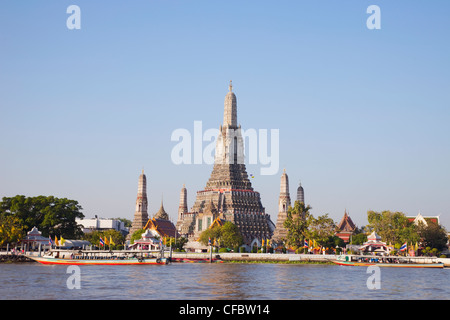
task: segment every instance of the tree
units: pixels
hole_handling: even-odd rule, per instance
[[[10,198],[4,197],[0,203],[0,214],[6,217],[11,216],[15,217],[22,227],[24,237],[26,232],[35,226],[41,231],[43,236],[62,236],[67,239],[79,239],[82,235],[82,231],[76,222],[76,218],[82,218],[85,216],[81,213],[82,208],[77,201],[64,198],[57,198],[53,196],[48,196],[26,197],[22,195],[18,195]]]
[[[133,244],[135,240],[138,240],[142,238],[142,234],[146,231],[143,229],[138,229],[140,230],[136,230],[131,236],[130,239],[130,243]]]
[[[22,226],[18,218],[13,216],[6,216],[2,214],[0,217],[0,247],[5,244],[10,243],[15,243],[19,242],[22,238],[23,234]]]
[[[336,249],[334,248],[338,247],[342,248],[345,247],[345,243],[343,239],[339,238],[338,236],[332,235],[333,236],[328,236],[326,240],[320,244],[324,247],[329,248],[328,253],[330,253],[333,251],[330,249]]]
[[[228,220],[221,228],[220,244],[225,247],[228,248],[232,248],[240,246],[243,244],[243,238],[237,226]]]
[[[327,213],[324,215],[320,216],[316,219],[311,215],[308,229],[305,233],[307,238],[316,240],[320,245],[324,246],[327,241],[328,241],[330,237],[333,237],[336,232],[336,226],[333,219],[329,218]]]
[[[415,225],[410,223],[406,217],[402,212],[396,212],[386,211],[380,212],[368,211],[368,220],[369,224],[366,227],[369,232],[374,231],[381,237],[383,241],[394,244],[403,243],[406,241],[418,241],[419,237],[415,228]]]
[[[295,201],[294,207],[289,207],[286,219],[284,223],[284,227],[288,230],[287,235],[286,241],[288,245],[298,247],[303,247],[303,242],[307,234],[308,228],[311,222],[311,216],[309,212],[312,208],[308,205],[307,207],[303,202]]]
[[[220,238],[221,236],[221,231],[222,227],[217,225],[212,228],[209,228],[205,230],[201,233],[199,238],[199,242],[206,246],[208,245],[209,241],[210,238],[212,243],[213,242],[215,238],[216,240]]]
[[[447,236],[447,232],[445,228],[436,223],[429,221],[426,226],[422,223],[418,225],[419,233],[422,239],[423,245],[427,247],[435,248],[440,251],[445,248],[448,240]]]
[[[172,246],[172,248],[176,251],[181,251],[183,250],[183,246],[188,242],[188,239],[184,237],[179,237],[175,239],[174,237],[170,237],[166,244],[166,246]]]
[[[212,243],[216,239],[216,245],[219,245],[221,247],[232,248],[237,247],[243,244],[243,238],[239,231],[238,227],[231,222],[227,221],[221,226],[216,226],[203,231],[200,235],[199,241],[204,245],[208,245],[209,240],[210,238]]]
[[[365,242],[367,242],[367,235],[363,233],[357,233],[359,234],[352,235],[352,244],[357,245],[361,245]]]

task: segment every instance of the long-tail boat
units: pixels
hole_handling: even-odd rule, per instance
[[[351,256],[340,256],[336,259],[328,260],[338,265],[347,266],[363,266],[370,267],[368,266],[389,267],[416,268],[444,268],[444,263],[433,261],[428,262],[424,259],[399,257],[385,257]]]

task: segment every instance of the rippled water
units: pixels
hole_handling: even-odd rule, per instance
[[[31,263],[21,264],[0,264],[0,299],[120,299],[199,300],[231,299],[236,300],[278,300],[282,299],[293,300],[305,299],[326,300],[380,299],[384,300],[401,299],[450,299],[450,269],[422,269],[380,268],[381,289],[368,290],[367,281],[372,274],[367,272],[367,267],[354,267],[327,265],[281,264],[177,264],[155,266],[80,266],[80,289],[68,289],[67,280],[73,273],[67,273],[67,266],[49,266]]]

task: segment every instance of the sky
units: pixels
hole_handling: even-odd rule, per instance
[[[230,79],[237,97],[238,121],[244,129],[279,129],[279,169],[274,175],[260,175],[261,164],[247,164],[253,188],[261,194],[262,203],[274,223],[277,219],[280,178],[284,168],[289,176],[291,197],[293,201],[300,181],[305,191],[305,200],[314,216],[328,214],[338,224],[346,210],[357,226],[367,225],[367,211],[400,211],[408,215],[440,216],[441,223],[450,231],[450,59],[449,24],[450,1],[323,0],[319,1],[245,1],[177,0],[91,1],[84,0],[12,1],[0,0],[0,197],[50,195],[78,200],[86,217],[122,218],[133,219],[139,176],[143,168],[146,174],[150,216],[157,212],[163,198],[165,210],[176,222],[180,190],[186,184],[189,209],[194,204],[196,191],[203,190],[212,170],[211,164],[175,164],[170,155],[177,142],[171,141],[171,134],[179,128],[194,133],[194,121],[201,121],[203,129],[218,129],[223,119],[223,104]],[[371,4],[380,7],[380,29],[368,29],[366,22],[372,16],[366,10]],[[80,29],[68,29],[69,5],[80,7]]]

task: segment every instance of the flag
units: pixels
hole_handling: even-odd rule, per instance
[[[59,246],[59,244],[57,236],[55,234],[55,245],[58,246]]]
[[[112,239],[111,235],[109,241],[110,245],[115,245],[115,244]]]
[[[309,240],[309,247],[313,247],[313,241],[311,240]]]
[[[49,235],[49,245],[52,246],[54,245],[53,241]]]
[[[405,251],[407,248],[407,242],[406,242],[401,246],[400,251]]]
[[[211,238],[209,236],[208,245],[211,246]]]
[[[262,239],[262,244],[263,248],[265,244],[265,240],[263,239]]]
[[[109,245],[109,243],[107,239],[107,238],[106,236],[104,240],[103,240],[105,245]]]
[[[304,247],[307,248],[308,247],[308,243],[306,239],[304,241]]]
[[[104,240],[100,237],[99,241],[101,246],[104,246],[105,244]]]
[[[418,244],[416,241],[415,246],[415,251],[419,250],[418,249]]]
[[[65,240],[65,238],[64,240],[62,236],[60,236],[60,245],[62,246],[64,244]]]

